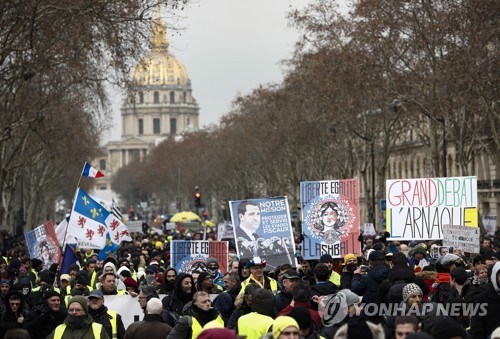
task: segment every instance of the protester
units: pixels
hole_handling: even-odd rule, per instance
[[[161,315],[162,311],[162,302],[157,298],[153,298],[148,301],[145,309],[146,313],[142,321],[132,323],[127,329],[124,335],[124,339],[165,339],[172,330],[171,326],[163,322]]]
[[[114,338],[123,339],[124,334],[125,330],[121,317],[115,310],[111,310],[107,308],[104,304],[104,297],[101,291],[96,289],[91,292],[88,297],[89,314],[95,322],[101,324],[105,329],[107,333],[110,338]]]

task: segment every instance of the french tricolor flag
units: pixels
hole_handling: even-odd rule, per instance
[[[103,177],[104,175],[101,171],[91,166],[86,162],[83,168],[81,176],[86,177],[91,177],[96,178]]]

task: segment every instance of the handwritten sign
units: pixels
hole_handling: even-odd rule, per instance
[[[479,227],[470,227],[458,225],[443,225],[443,245],[449,247],[457,248],[461,248],[463,252],[476,253],[480,253],[480,231]]]
[[[387,230],[390,234],[389,240],[443,240],[442,226],[446,224],[453,225],[478,226],[477,203],[477,177],[465,177],[433,178],[390,180],[386,181],[386,200],[387,208],[386,212]]]

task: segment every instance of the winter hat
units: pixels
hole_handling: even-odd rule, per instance
[[[277,339],[285,329],[291,326],[296,328],[298,330],[300,329],[299,325],[295,319],[289,316],[278,316],[274,321],[272,327],[272,331],[273,339]]]
[[[6,284],[10,286],[11,284],[9,280],[1,280],[0,283],[0,285],[2,285]]]
[[[251,310],[260,314],[272,316],[274,312],[275,298],[273,292],[267,289],[261,288],[257,288],[252,294],[252,299]]]
[[[383,252],[379,250],[375,250],[371,251],[368,257],[368,260],[371,261],[377,261],[385,259],[385,256]]]
[[[296,307],[294,307],[287,315],[292,318],[296,320],[301,330],[302,329],[308,329],[313,327],[313,324],[311,315],[309,311],[306,307],[300,306]]]
[[[74,296],[69,300],[68,305],[68,309],[71,304],[75,302],[79,303],[83,308],[86,314],[88,314],[88,306],[87,299],[83,296]]]
[[[435,326],[432,334],[434,338],[445,338],[460,337],[464,338],[467,334],[466,333],[458,322],[452,319],[446,318],[440,321],[438,326]]]
[[[209,328],[204,330],[203,330],[198,337],[200,339],[231,339],[236,338],[236,333],[234,330],[223,328]]]
[[[54,276],[52,274],[48,273],[43,273],[45,274],[41,274],[39,278],[40,282],[44,282],[49,285],[52,285],[54,282]]]
[[[164,281],[164,273],[162,272],[158,272],[160,273],[156,273],[155,278],[156,281],[160,283],[163,283]]]
[[[162,308],[162,302],[157,298],[151,298],[147,303],[146,310],[148,314],[161,314]]]
[[[137,288],[139,286],[138,284],[133,278],[129,277],[127,278],[123,280],[125,281],[123,281],[126,287],[132,287]]]
[[[34,268],[36,268],[43,264],[43,263],[40,259],[36,258],[32,259],[31,260],[31,266]]]
[[[323,254],[320,258],[320,263],[333,262],[333,257],[329,254]]]
[[[217,264],[218,267],[219,265],[219,263],[217,259],[213,257],[211,257],[207,259],[207,265],[211,264],[209,263],[213,263]]]
[[[450,266],[456,261],[460,259],[460,257],[454,254],[448,253],[443,257],[442,257],[440,262],[441,264],[442,265],[446,267]]]
[[[88,274],[84,273],[87,271],[80,271],[76,276],[76,281],[80,284],[85,285],[89,285],[89,281]]]
[[[406,302],[410,297],[419,294],[417,295],[423,296],[423,293],[420,287],[414,283],[408,283],[403,289],[402,293],[403,297],[403,301]]]
[[[350,306],[359,302],[360,302],[361,298],[356,294],[350,290],[348,289],[343,289],[338,292],[339,293],[343,293],[345,297],[347,305],[348,306]]]
[[[57,297],[61,298],[60,292],[59,294],[58,292],[54,290],[51,290],[47,291],[44,295],[44,299],[47,300],[52,297],[57,296]]]
[[[355,254],[351,253],[347,254],[344,258],[344,265],[346,264],[348,260],[353,259],[357,260],[357,256]]]

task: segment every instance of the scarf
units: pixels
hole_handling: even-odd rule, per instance
[[[217,317],[217,312],[213,309],[209,309],[208,311],[202,310],[202,309],[198,307],[193,303],[192,306],[195,316],[200,322],[203,326],[207,323],[213,320]]]
[[[86,315],[80,316],[68,315],[65,321],[65,324],[69,327],[67,328],[75,329],[79,329],[90,326],[90,324],[94,321],[89,317],[91,316]]]
[[[450,274],[448,273],[437,273],[435,283],[449,283],[450,281]]]

